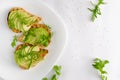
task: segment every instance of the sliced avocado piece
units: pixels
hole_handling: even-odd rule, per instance
[[[15,32],[24,32],[29,30],[31,25],[35,23],[37,23],[42,19],[40,17],[33,15],[29,13],[22,8],[12,8],[9,13],[8,16],[8,18],[7,19],[9,28],[13,30]]]
[[[48,52],[48,50],[44,49],[42,49],[38,46],[31,46],[24,44],[20,45],[19,44],[14,54],[15,60],[17,64],[18,65],[22,68],[24,69],[28,69],[35,66],[36,64],[37,66],[37,62],[38,63],[42,60],[43,60],[46,55]]]
[[[46,25],[42,24],[36,24],[34,25],[33,25],[31,29],[28,30],[30,31],[28,31],[21,36],[23,37],[22,39],[20,36],[18,40],[28,44],[37,45],[44,47],[47,47],[49,44],[51,40],[51,31],[50,30]]]

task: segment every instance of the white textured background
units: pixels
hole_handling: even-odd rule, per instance
[[[107,70],[109,74],[109,80],[120,80],[120,35],[120,1],[118,0],[106,0],[104,1],[108,3],[105,5],[101,6],[102,14],[95,22],[91,22],[90,19],[91,14],[88,10],[87,8],[92,6],[89,1],[90,0],[39,0],[44,2],[47,4],[52,8],[59,14],[66,24],[67,29],[68,33],[68,44],[62,56],[58,62],[55,64],[62,65],[63,69],[62,70],[62,74],[59,80],[101,80],[98,75],[97,71],[91,66],[92,62],[93,59],[97,57],[104,59],[108,59],[110,62],[110,64],[106,66]],[[52,74],[50,73],[46,76],[50,76]],[[96,0],[92,0],[94,1]]]

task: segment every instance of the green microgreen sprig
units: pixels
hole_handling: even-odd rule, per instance
[[[100,76],[102,80],[108,80],[107,75],[106,77],[107,71],[104,70],[105,65],[109,63],[109,61],[107,60],[102,60],[98,58],[96,58],[95,60],[94,58],[94,63],[91,65],[100,72]]]
[[[101,12],[100,5],[102,5],[106,3],[102,0],[98,0],[98,3],[96,4],[95,5],[92,1],[91,3],[94,7],[94,9],[92,9],[88,8],[89,11],[92,12],[92,16],[91,19],[94,23],[95,19],[99,16],[97,15],[101,15]]]

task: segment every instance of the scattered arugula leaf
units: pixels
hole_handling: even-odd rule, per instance
[[[61,71],[62,67],[57,65],[54,65],[53,69],[55,73],[53,74],[50,80],[58,80],[58,78],[61,74]],[[47,79],[49,78],[46,77],[42,78],[42,80],[49,80]]]
[[[109,61],[107,60],[102,60],[98,58],[95,58],[94,61],[95,62],[91,65],[100,72],[101,79],[104,80],[108,80],[106,75],[104,74],[107,74],[107,71],[104,70],[105,65],[109,63]]]
[[[42,80],[49,80],[47,79],[49,78],[46,77],[42,78]]]
[[[16,46],[17,38],[17,36],[15,35],[11,44],[12,47]]]
[[[52,80],[58,80],[57,77],[57,76],[58,75],[54,74],[51,79]]]
[[[101,75],[101,79],[104,80],[108,80],[107,76],[103,75]]]
[[[94,9],[92,9],[88,8],[89,11],[92,12],[92,16],[91,19],[94,23],[95,19],[99,16],[97,15],[101,15],[101,12],[100,5],[102,5],[106,3],[102,0],[98,0],[98,2],[99,3],[95,4],[91,2],[91,3],[94,7]]]
[[[56,64],[53,68],[53,69],[56,73],[57,75],[61,75],[61,71],[62,67],[57,65]]]

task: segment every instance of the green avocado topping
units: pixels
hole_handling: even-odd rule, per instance
[[[37,45],[39,45],[47,47],[49,44],[51,38],[51,34],[44,28],[42,27],[38,27],[40,28],[31,28],[28,32],[24,33],[24,37],[25,36],[23,40],[23,42],[30,44]]]
[[[32,16],[26,12],[22,10],[14,10],[16,11],[11,11],[8,17],[8,24],[11,29],[15,29],[23,32],[28,31],[30,29],[30,25],[39,21],[37,19],[39,18],[36,16]]]
[[[44,54],[43,55],[47,53],[45,49],[41,49],[41,51],[38,46],[34,46],[30,47],[32,46],[23,45],[20,49],[16,50],[14,55],[16,63],[20,66],[26,69],[30,69],[29,68],[36,65],[39,61],[43,60],[44,57],[40,55]]]

